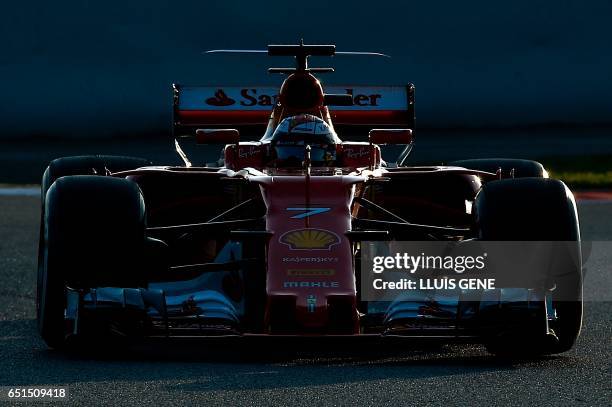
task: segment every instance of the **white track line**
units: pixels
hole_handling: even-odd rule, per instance
[[[0,196],[40,196],[40,187],[16,187],[14,188],[10,187],[8,188],[0,188]]]
[[[612,203],[612,200],[608,199],[577,199],[577,202],[581,205],[600,204],[607,204]]]

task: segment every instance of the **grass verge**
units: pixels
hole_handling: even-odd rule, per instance
[[[548,157],[542,157],[537,161],[541,162],[548,171],[551,178],[556,178],[562,180],[572,189],[612,189],[612,155],[595,155],[591,156]]]

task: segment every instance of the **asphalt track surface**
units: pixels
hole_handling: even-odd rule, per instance
[[[480,346],[458,345],[427,348],[335,345],[314,347],[306,343],[295,345],[254,345],[239,349],[221,347],[209,350],[200,345],[168,347],[152,346],[133,349],[128,352],[97,355],[67,355],[49,350],[37,336],[34,317],[36,255],[39,206],[38,197],[0,196],[0,361],[0,386],[68,386],[71,404],[116,405],[148,404],[201,405],[421,405],[609,405],[612,401],[610,359],[612,302],[591,301],[587,303],[583,332],[574,350],[558,356],[529,361],[509,362],[490,357]],[[612,202],[588,202],[579,205],[584,240],[612,240]],[[591,282],[610,293],[609,260],[604,265],[590,272]]]

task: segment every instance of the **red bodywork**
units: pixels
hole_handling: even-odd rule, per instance
[[[261,141],[226,145],[223,151],[224,164],[222,168],[193,167],[140,169],[116,175],[128,177],[140,185],[149,213],[149,225],[159,226],[208,222],[246,200],[260,201],[260,212],[254,210],[244,217],[262,217],[267,237],[264,242],[265,295],[260,333],[277,334],[291,333],[314,334],[357,334],[361,331],[358,293],[356,288],[355,245],[348,237],[355,215],[367,210],[355,203],[355,198],[367,196],[391,207],[394,211],[449,225],[464,225],[469,221],[465,211],[465,199],[472,199],[480,185],[479,177],[465,172],[447,173],[435,167],[414,171],[390,171],[381,167],[381,152],[379,146],[366,142],[343,142],[337,145],[337,165],[333,168],[269,168],[270,144],[266,140],[283,118],[308,112],[322,118],[333,128],[332,117],[354,124],[378,123],[399,127],[411,125],[408,111],[344,111],[338,117],[323,104],[324,96],[320,82],[308,73],[294,73],[282,85],[279,101],[271,112],[201,111],[175,110],[175,120],[185,126],[229,123],[244,124],[260,123],[262,118],[268,118],[268,124]],[[193,249],[188,256],[180,247],[170,262],[179,264],[211,262],[227,240],[220,236],[203,236],[188,245]],[[399,179],[403,188],[388,188],[381,194],[381,187],[367,188],[366,181],[377,178]],[[406,199],[406,187],[412,187],[412,201]],[[226,181],[233,179],[245,181],[241,187]]]
[[[275,318],[274,312],[284,312],[280,307],[294,304],[297,324],[307,330],[323,331],[328,325],[330,307],[343,306],[351,312],[347,317],[355,322],[353,327],[358,328],[357,319],[355,279],[352,257],[351,245],[345,234],[351,229],[351,209],[355,182],[362,179],[351,177],[309,176],[305,183],[305,176],[271,176],[257,179],[266,205],[266,229],[273,233],[267,248],[267,306],[266,319],[268,323]],[[325,212],[309,215],[308,212],[317,209]]]
[[[308,68],[309,55],[333,56],[334,45],[295,45],[269,45],[269,56],[295,56],[296,68],[271,68],[272,72],[289,73],[277,96],[276,89],[225,87],[174,87],[174,145],[185,166],[143,166],[148,161],[130,157],[70,157],[51,164],[43,177],[43,189],[58,179],[43,198],[38,304],[39,330],[51,347],[71,336],[109,332],[123,337],[182,338],[214,338],[268,336],[335,336],[447,339],[488,341],[501,335],[502,346],[507,339],[515,340],[514,322],[528,317],[532,322],[522,329],[529,336],[560,342],[555,331],[560,327],[554,297],[542,297],[542,290],[519,288],[483,290],[475,295],[459,286],[448,294],[425,286],[390,297],[369,294],[371,272],[377,273],[376,262],[392,252],[399,242],[440,242],[446,252],[452,243],[483,239],[483,225],[506,228],[504,217],[517,206],[527,210],[514,189],[481,189],[482,182],[515,176],[515,167],[503,172],[501,165],[488,172],[456,166],[404,167],[414,140],[414,86],[339,86],[327,95],[312,72],[330,72],[330,68]],[[207,157],[205,166],[194,166],[180,144],[184,137],[195,139],[193,144],[217,144],[219,156]],[[81,276],[81,265],[107,255],[114,260]],[[60,238],[59,219],[67,220],[70,238]],[[72,276],[64,275],[59,257],[69,258]],[[66,201],[71,212],[79,206],[79,213],[71,217],[59,210]],[[99,239],[76,245],[91,230]],[[97,223],[74,227],[77,222],[95,217]],[[570,312],[569,327],[573,328],[579,310]],[[341,141],[362,132],[362,142]],[[387,150],[383,161],[380,145],[396,144]],[[535,212],[518,212],[532,221]],[[74,174],[96,174],[91,177],[68,177]],[[85,253],[76,257],[75,245]],[[130,180],[103,179],[100,175]],[[56,274],[49,273],[55,259]],[[127,249],[114,255],[117,246]]]

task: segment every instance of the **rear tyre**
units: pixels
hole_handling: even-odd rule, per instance
[[[86,288],[103,286],[142,287],[147,285],[142,265],[145,242],[145,210],[143,197],[137,184],[125,179],[93,176],[65,176],[53,183],[46,196],[43,217],[43,238],[40,244],[42,254],[40,259],[37,292],[37,316],[39,333],[51,348],[62,348],[65,344],[64,314],[66,303],[66,288]]]
[[[551,281],[557,286],[552,292],[552,306],[557,317],[549,322],[549,327],[557,337],[557,341],[547,341],[543,338],[540,344],[535,347],[509,347],[507,342],[493,340],[488,346],[489,351],[498,354],[521,354],[525,355],[561,353],[571,349],[580,333],[583,312],[582,291],[582,269],[580,249],[580,232],[575,200],[570,190],[559,180],[527,178],[495,181],[485,184],[477,196],[475,203],[476,222],[480,239],[486,241],[554,241],[569,242],[553,261]]]
[[[454,161],[447,164],[449,165],[462,167],[470,169],[488,172],[495,173],[501,168],[502,174],[505,177],[510,177],[513,169],[514,171],[514,178],[534,177],[537,178],[548,178],[548,174],[543,165],[536,161],[519,159],[495,158],[489,159],[471,159]]]

